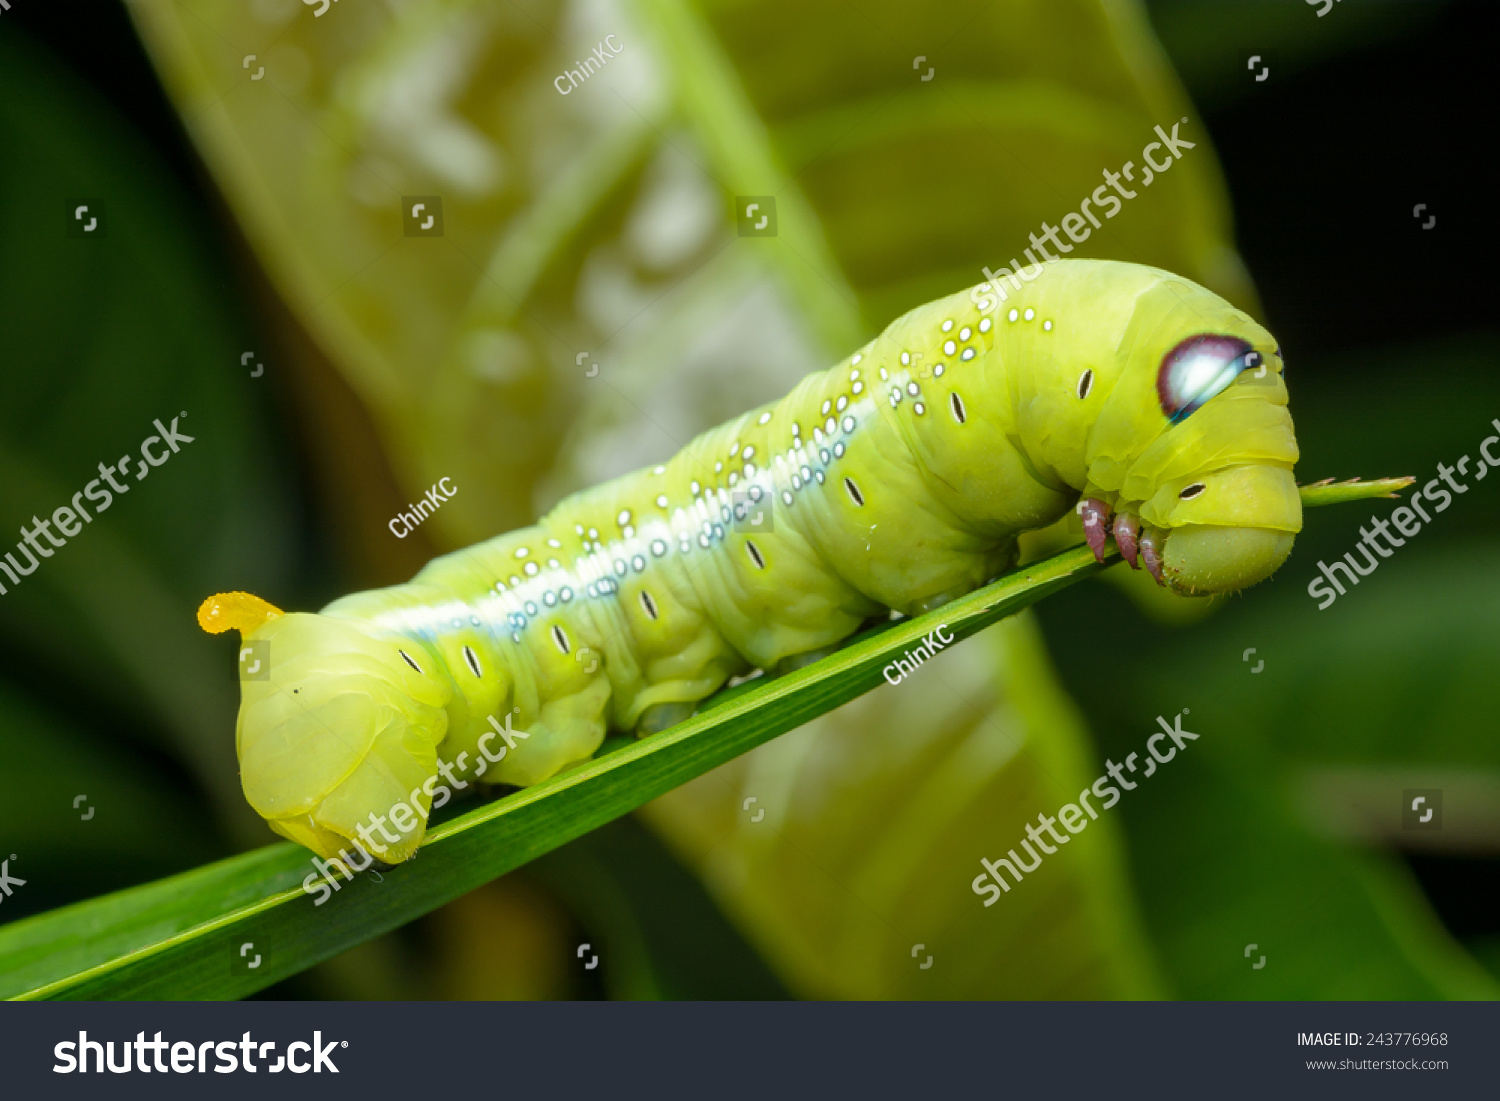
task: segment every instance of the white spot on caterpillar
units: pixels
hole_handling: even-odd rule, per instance
[[[573,596],[573,592],[570,587],[565,587],[560,590],[559,596],[562,602],[566,603],[570,602]]]
[[[543,601],[544,604],[550,607],[556,605],[556,595],[550,590],[544,594]]]
[[[1024,313],[1024,319],[1029,321],[1035,318],[1035,311],[1031,308],[1027,308]]]
[[[525,547],[518,547],[514,553],[515,557],[518,559],[523,559],[529,555],[529,548]]]
[[[940,377],[943,375],[945,370],[944,365],[938,364],[934,369],[934,377]]]
[[[764,425],[770,421],[772,414],[769,412],[764,412],[759,418],[757,424]]]
[[[850,477],[846,476],[843,480],[843,484],[847,494],[856,507],[863,507],[865,502],[864,498],[856,484]]]
[[[802,482],[799,475],[793,474],[791,481],[793,490],[800,490]]]
[[[547,542],[550,547],[557,548],[561,548],[562,544],[556,538],[549,538]]]
[[[524,567],[523,572],[528,576],[536,576],[539,571],[539,568],[535,562],[527,562]]]
[[[1008,317],[1009,321],[1014,322],[1018,320],[1019,316],[1019,311],[1013,308],[1009,312]]]
[[[746,463],[744,469],[745,478],[752,478],[755,476],[757,469],[753,463]]]
[[[953,328],[954,322],[950,319],[945,319],[940,326],[941,332],[949,332]]]
[[[638,555],[633,557],[632,561],[632,565],[637,572],[643,572],[646,566],[646,559],[642,556]]]
[[[468,666],[476,678],[482,678],[482,673],[478,658],[473,649],[469,645],[464,645],[462,649],[464,658]]]
[[[840,458],[845,454],[845,445],[841,442],[839,442],[834,445],[833,449],[835,457]]]
[[[398,649],[398,653],[411,668],[420,674],[424,672],[414,659],[402,649]]]
[[[860,377],[860,371],[856,369],[850,371],[850,377],[851,381],[858,380]]]
[[[815,472],[815,478],[819,485],[824,484],[825,478],[823,472],[821,470]]]
[[[988,318],[984,318],[979,322],[978,329],[980,333],[988,332],[991,327],[991,320]]]
[[[855,382],[852,388],[852,392],[856,396],[863,392],[864,386],[863,382]]]
[[[917,401],[914,405],[914,413],[919,416],[925,414],[925,406],[921,401]]]
[[[961,425],[966,423],[966,412],[964,404],[959,394],[955,391],[950,394],[950,405],[952,413],[957,423]]]
[[[1086,369],[1080,377],[1077,387],[1077,393],[1080,400],[1087,398],[1092,388],[1094,376],[1092,369]]]
[[[942,348],[944,355],[953,355],[956,351],[956,343],[951,340],[944,342]]]
[[[971,329],[966,326],[959,333],[959,339],[962,341],[968,341],[972,334]]]
[[[653,556],[658,557],[664,556],[668,548],[667,543],[660,539],[656,539],[651,544],[651,552]]]
[[[914,382],[909,382],[907,386],[907,392],[914,396],[918,396],[920,392],[918,384]]]
[[[911,358],[909,352],[903,351],[900,356],[900,362],[904,365],[909,365],[911,362]]]
[[[653,469],[653,475],[660,475],[664,473],[666,468],[664,465],[659,465]]]
[[[841,423],[842,430],[847,434],[852,433],[856,426],[856,420],[851,416],[845,416]]]
[[[879,368],[879,374],[882,381],[890,379],[888,373],[884,367]]]
[[[836,426],[835,420],[831,417],[824,423],[824,431],[831,435],[835,430]]]
[[[782,496],[783,500],[786,505],[791,505],[793,502],[793,498],[791,492],[787,491],[783,491]]]
[[[659,612],[655,602],[649,593],[643,589],[640,593],[640,602],[647,615],[653,620],[659,619]]]
[[[721,473],[723,470],[723,465],[722,461],[716,461],[714,465],[714,473]]]
[[[695,496],[701,495],[701,484],[695,480],[690,483],[691,493]]]
[[[759,569],[765,569],[765,561],[758,547],[752,541],[747,540],[745,544],[746,550],[754,565]]]
[[[669,500],[665,493],[657,497],[655,502],[658,507],[664,509],[668,508]]]
[[[621,510],[617,517],[617,524],[623,527],[629,524],[631,519],[631,512],[627,509]]]
[[[554,642],[562,654],[566,655],[570,653],[570,649],[568,637],[560,625],[554,624],[551,629],[551,635]]]
[[[837,401],[836,406],[837,411],[841,412],[848,406],[848,399],[844,396],[840,396]]]
[[[755,453],[755,448],[751,445],[744,448],[743,458],[747,460],[751,459]],[[747,466],[747,472],[751,469]]]
[[[557,569],[561,568],[561,562],[556,558],[550,558],[548,561],[548,568]]]
[[[959,357],[963,361],[968,361],[974,358],[976,353],[974,348],[965,348]]]
[[[852,357],[851,362],[853,364],[857,364],[862,361],[864,355],[857,353]]]
[[[1044,331],[1051,331],[1053,324],[1052,320],[1047,320],[1043,322],[1043,326]]]
[[[729,454],[731,458],[735,457],[738,453],[740,449],[740,442],[736,439],[732,444]]]
[[[832,401],[825,399],[821,407],[821,413],[826,416],[829,412],[832,406]]]

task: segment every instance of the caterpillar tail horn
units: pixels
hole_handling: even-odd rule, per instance
[[[240,631],[242,635],[253,631],[284,612],[252,594],[241,592],[217,593],[207,598],[200,606],[197,613],[197,621],[202,630],[210,634],[219,634],[231,629]]]

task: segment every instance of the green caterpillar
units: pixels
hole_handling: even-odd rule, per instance
[[[246,593],[210,597],[198,614],[206,630],[240,629],[246,644],[267,643],[268,677],[245,680],[236,737],[246,798],[276,831],[329,858],[387,815],[396,829],[374,839],[386,864],[407,859],[420,843],[437,786],[455,778],[529,786],[593,754],[609,729],[650,733],[688,716],[695,705],[738,673],[789,666],[828,651],[874,616],[921,613],[980,586],[1017,563],[1017,537],[1080,509],[1088,542],[1101,559],[1111,530],[1125,558],[1183,595],[1230,591],[1265,579],[1288,557],[1302,511],[1291,469],[1298,457],[1278,346],[1266,330],[1219,297],[1169,272],[1123,263],[1064,259],[1007,286],[985,284],[913,310],[841,364],[805,378],[789,396],[704,433],[671,460],[567,499],[536,525],[436,559],[407,584],[343,597],[317,614],[284,614]]]

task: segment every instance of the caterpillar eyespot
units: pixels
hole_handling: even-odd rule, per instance
[[[535,525],[433,560],[409,584],[342,597],[318,614],[284,613],[245,593],[209,598],[199,616],[205,628],[275,644],[276,679],[243,679],[238,744],[245,797],[276,831],[331,859],[354,845],[372,820],[406,801],[421,826],[377,855],[387,864],[407,860],[420,844],[432,805],[452,796],[437,763],[468,760],[459,777],[511,785],[532,785],[593,754],[609,731],[652,730],[733,678],[836,646],[875,615],[906,615],[986,583],[1016,563],[1018,536],[1062,518],[1079,501],[1086,534],[1102,547],[1109,512],[1124,519],[1161,580],[1182,594],[1234,590],[1266,578],[1287,556],[1302,519],[1292,468],[1298,453],[1280,373],[1225,392],[1257,355],[1280,353],[1272,335],[1217,296],[1165,271],[1114,262],[1060,259],[1029,283],[1004,279],[979,293],[961,292],[910,312],[853,358],[806,380],[788,397],[706,432],[675,458],[563,501]],[[897,364],[903,352],[931,372],[861,384],[849,363]],[[495,753],[494,723],[517,712],[503,755]],[[992,324],[974,308],[979,300],[1016,324]],[[1117,328],[1065,322],[1118,316]],[[737,538],[738,524],[754,525],[754,540]],[[948,386],[961,375],[966,398]]]

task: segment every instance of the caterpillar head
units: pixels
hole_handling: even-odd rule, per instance
[[[1266,579],[1286,560],[1301,526],[1301,500],[1291,471],[1298,457],[1279,347],[1269,332],[1218,296],[1176,277],[1167,277],[1139,297],[1124,339],[1117,345],[1116,383],[1105,399],[1089,447],[1089,481],[1116,499],[1116,511],[1140,516],[1142,552],[1160,563],[1160,580],[1181,595],[1201,595],[1238,590]]]
[[[436,748],[448,729],[446,706],[453,690],[435,672],[433,659],[408,639],[365,622],[325,615],[285,614],[247,593],[211,596],[198,611],[199,624],[212,633],[238,628],[242,635],[241,664],[242,698],[235,736],[246,800],[275,831],[330,859],[360,843],[368,854],[390,865],[407,859],[421,842],[432,797],[422,786],[436,771]]]

